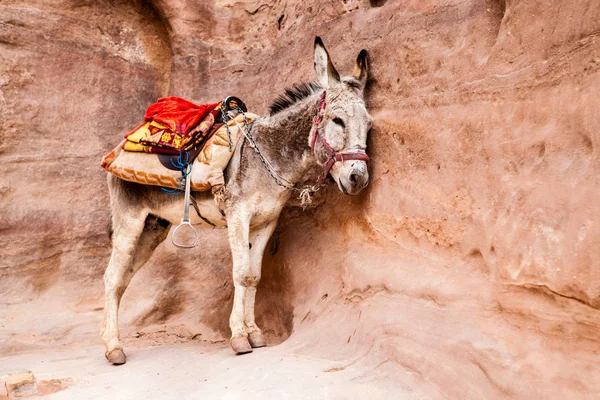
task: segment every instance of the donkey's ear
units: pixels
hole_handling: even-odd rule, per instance
[[[368,72],[368,55],[367,50],[363,49],[360,52],[357,58],[355,66],[353,70],[352,76],[356,79],[361,83],[361,90],[364,90],[366,84]]]
[[[332,86],[335,84],[340,82],[340,76],[335,68],[323,43],[320,37],[315,37],[314,50],[314,67],[319,83],[325,88]]]

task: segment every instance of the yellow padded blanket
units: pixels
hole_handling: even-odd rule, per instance
[[[181,176],[180,172],[167,169],[161,163],[156,154],[140,152],[124,151],[121,143],[110,153],[104,157],[101,164],[107,171],[124,180],[148,185],[152,185],[175,189],[179,186],[178,180]],[[206,191],[212,187],[224,184],[223,172],[233,155],[233,151],[229,150],[226,126],[222,125],[208,140],[192,164],[191,187],[192,191]],[[233,150],[242,134],[238,126],[244,127],[244,120],[242,115],[238,115],[233,121],[229,121],[232,143]],[[249,123],[259,116],[246,112],[246,118]]]

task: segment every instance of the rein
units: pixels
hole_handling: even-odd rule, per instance
[[[336,162],[348,160],[360,160],[368,162],[371,161],[367,154],[363,151],[336,152],[333,148],[320,133],[320,126],[323,120],[323,114],[326,107],[326,91],[324,91],[321,97],[318,113],[313,120],[314,135],[311,141],[311,148],[313,153],[316,157],[315,148],[317,140],[319,140],[330,157],[325,163],[323,168],[323,172],[319,179],[322,183],[327,177],[331,169]]]

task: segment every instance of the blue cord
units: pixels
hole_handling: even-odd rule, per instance
[[[174,162],[172,157],[170,161],[172,165],[180,170],[182,175],[177,180],[178,186],[174,189],[162,188],[162,191],[172,196],[178,195],[183,193],[185,189],[185,184],[187,176],[191,171],[190,167],[188,173],[188,166],[192,167],[189,162],[189,153],[186,151],[181,151],[178,157],[177,161]]]

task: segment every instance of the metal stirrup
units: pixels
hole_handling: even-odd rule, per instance
[[[189,215],[190,196],[191,186],[191,165],[187,165],[187,170],[185,184],[184,210],[182,219],[180,224],[173,230],[171,238],[172,238],[172,242],[176,247],[185,248],[192,248],[197,246],[198,240],[198,234],[196,230],[190,222]],[[192,229],[194,239],[192,244],[179,243],[176,239],[176,235],[183,227],[183,231]]]

